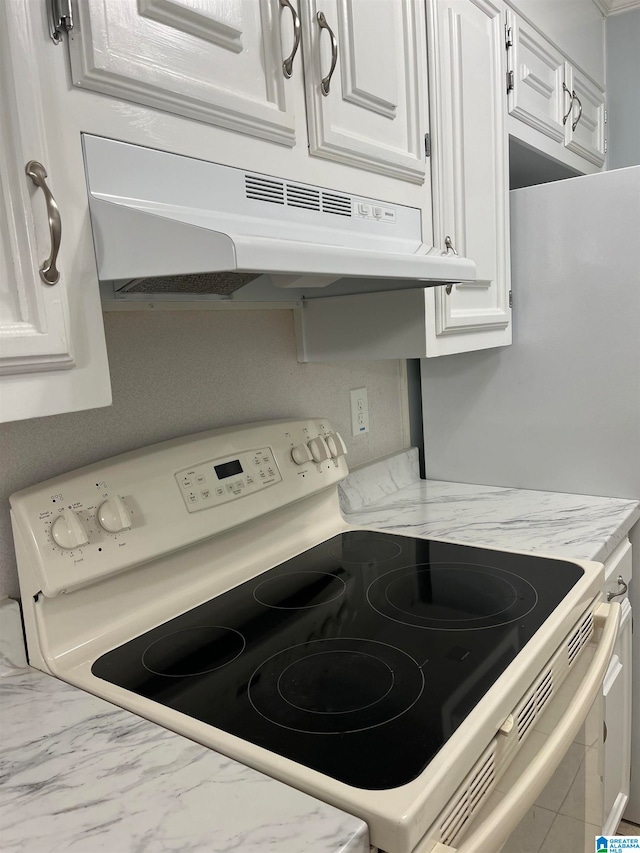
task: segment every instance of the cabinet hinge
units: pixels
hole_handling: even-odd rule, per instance
[[[508,71],[506,75],[506,88],[507,94],[514,89],[514,71]]]
[[[508,304],[509,308],[512,308],[513,306],[513,297],[512,290],[510,290],[508,296]]]
[[[505,25],[505,48],[508,49],[513,46],[513,36],[512,27],[508,25]]]
[[[430,134],[426,132],[425,137],[425,157],[429,158],[431,155],[431,145]]]
[[[71,0],[45,0],[47,8],[47,12],[50,37],[55,44],[60,44],[64,32],[68,33],[74,28],[72,3]]]
[[[606,138],[604,141],[604,153],[606,154],[608,151],[608,141]]]
[[[604,123],[606,124],[608,120],[608,114],[606,108],[604,111]]]

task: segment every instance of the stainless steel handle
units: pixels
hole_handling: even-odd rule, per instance
[[[563,117],[563,125],[565,125],[568,119],[572,112],[573,107],[573,103],[576,96],[574,91],[569,90],[565,83],[563,81],[563,93],[570,95],[570,101],[567,113]]]
[[[280,0],[280,7],[289,9],[292,16],[294,32],[294,40],[292,49],[290,55],[284,60],[282,65],[285,78],[291,78],[293,70],[293,62],[299,47],[301,38],[301,27],[299,15],[295,9],[288,0]]]
[[[321,30],[326,29],[330,36],[332,53],[331,60],[331,65],[328,73],[321,81],[321,91],[324,96],[328,96],[330,89],[330,82],[336,66],[338,54],[338,44],[337,39],[333,31],[327,22],[324,13],[320,11],[317,14],[317,20]]]
[[[613,598],[625,595],[628,590],[628,586],[624,580],[622,575],[618,575],[617,580],[618,586],[623,588],[616,592],[607,591],[606,599],[609,603]]]
[[[458,254],[453,245],[451,238],[447,235],[445,238],[445,249],[446,251],[442,254],[448,254],[452,253],[453,255],[457,256]],[[450,283],[445,286],[445,291],[447,295],[451,295],[453,285],[454,284]]]
[[[35,185],[43,191],[45,198],[51,241],[51,252],[49,257],[40,268],[40,276],[43,282],[48,285],[54,285],[59,281],[60,273],[56,266],[56,261],[60,247],[62,230],[60,213],[55,200],[46,182],[47,172],[41,163],[33,160],[27,164],[25,171]]]
[[[573,96],[578,103],[579,110],[577,119],[572,123],[572,129],[574,132],[582,116],[582,104],[580,99],[574,91]]]
[[[457,256],[458,254],[454,247],[450,236],[445,236],[445,245],[446,253],[452,253]]]

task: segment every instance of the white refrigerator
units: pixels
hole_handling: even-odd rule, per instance
[[[640,166],[511,191],[513,341],[512,347],[421,361],[426,470],[428,478],[555,491],[640,499]],[[631,797],[624,817],[640,824],[640,606],[640,523],[632,536],[635,578],[630,589],[632,607],[635,611],[632,764]]]

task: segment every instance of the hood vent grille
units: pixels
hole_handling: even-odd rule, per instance
[[[287,184],[287,206],[303,208],[320,211],[320,191],[312,187],[291,184]]]
[[[590,611],[576,630],[570,639],[567,646],[568,658],[569,665],[572,664],[581,648],[588,642],[593,632],[593,615]]]
[[[275,179],[253,174],[245,174],[245,196],[249,199],[330,214],[351,217],[352,213],[352,197],[334,192],[323,191],[312,186],[289,183]]]
[[[322,193],[323,205],[323,212],[346,216],[351,216],[351,201],[349,197],[332,193],[324,192]]]
[[[261,176],[251,175],[245,175],[245,181],[246,197],[250,199],[280,204],[285,204],[284,191],[284,186],[283,182]]]

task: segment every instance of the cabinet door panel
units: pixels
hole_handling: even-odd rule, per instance
[[[604,789],[604,833],[610,834],[615,832],[624,811],[629,793],[631,741],[631,609],[627,598],[622,601],[622,617],[615,651],[603,683],[605,733],[603,775]]]
[[[73,361],[66,321],[66,294],[64,277],[54,286],[43,283],[39,275],[39,266],[50,253],[50,240],[43,193],[35,187],[25,173],[26,162],[33,156],[39,156],[47,162],[47,150],[42,134],[42,120],[32,81],[28,75],[23,76],[12,63],[9,27],[4,25],[0,15],[0,102],[4,105],[0,131],[0,373],[20,373],[73,367]],[[50,175],[48,180],[56,191]]]
[[[424,134],[426,130],[426,49],[423,9],[418,0],[315,0],[304,0],[301,5],[305,49],[304,54],[310,154],[421,184],[425,177]],[[321,94],[321,79],[328,74],[331,63],[330,36],[318,24],[317,14],[322,11],[338,42],[337,60],[328,95]]]
[[[512,45],[509,50],[510,69],[513,73],[513,89],[509,92],[508,107],[510,114],[553,139],[560,142],[564,141],[563,117],[569,108],[570,98],[564,94],[563,85],[565,64],[562,55],[534,29],[509,11],[507,19],[511,32]]]
[[[292,146],[295,142],[293,113],[286,103],[280,30],[280,7],[277,0],[166,0],[87,0],[77,4],[78,26],[71,32],[70,45],[73,81],[75,85]]]
[[[0,3],[0,101],[4,108],[0,130],[0,317],[0,420],[4,422],[108,405],[111,401],[110,381],[91,235],[89,225],[80,136],[64,110],[69,93],[65,52],[52,44],[48,37],[45,5],[25,0]],[[52,287],[40,280],[39,267],[50,254],[51,247],[44,193],[24,174],[27,161],[39,161],[47,170],[47,183],[59,207],[62,229],[57,267],[61,277]]]
[[[574,103],[571,115],[565,125],[565,143],[568,149],[587,159],[597,165],[602,165],[604,161],[604,114],[605,96],[603,91],[596,84],[574,67],[567,63],[565,75],[567,80],[567,88],[575,92],[578,103]]]
[[[500,8],[485,0],[437,0],[430,9],[436,16],[437,55],[434,64],[437,68],[435,107],[438,118],[434,146],[436,245],[444,246],[448,235],[457,251],[477,262],[478,282],[454,285],[448,295],[445,288],[435,288],[435,338],[457,337],[452,343],[436,345],[433,355],[507,344],[511,342],[509,299],[509,260],[507,198],[508,189],[504,98],[503,27]]]

